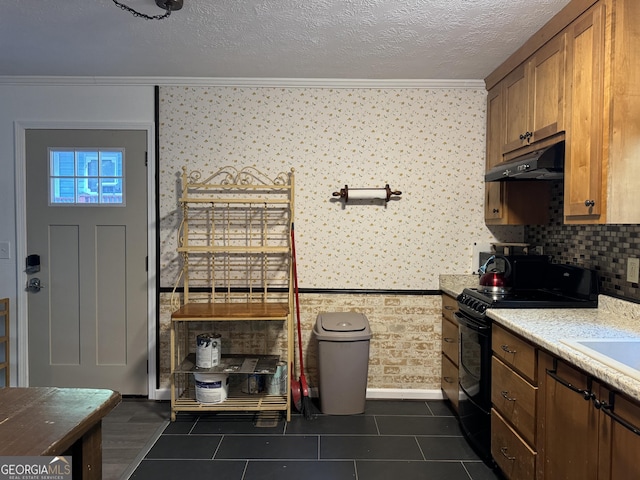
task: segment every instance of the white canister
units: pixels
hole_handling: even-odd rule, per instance
[[[201,403],[206,404],[214,404],[224,402],[228,396],[228,374],[194,374],[196,387],[196,400]]]
[[[221,359],[221,335],[212,333],[205,333],[197,335],[196,340],[197,344],[196,349],[196,368],[211,368],[220,365]]]

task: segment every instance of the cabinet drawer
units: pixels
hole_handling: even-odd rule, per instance
[[[457,325],[457,321],[454,315],[454,313],[458,311],[458,307],[457,300],[449,295],[443,294],[442,297],[442,308],[443,316],[456,325]]]
[[[445,355],[441,355],[442,363],[442,368],[441,387],[445,395],[451,402],[455,410],[458,411],[458,367],[451,362]]]
[[[492,456],[508,480],[533,480],[535,477],[535,465],[537,453],[529,447],[505,421],[495,409],[491,410],[491,427],[492,431],[491,448]]]
[[[519,433],[530,445],[535,445],[535,421],[537,388],[532,385],[494,356],[492,360],[492,380],[491,399],[494,407]]]
[[[494,324],[492,330],[492,348],[495,356],[499,358],[506,364],[513,368],[525,377],[529,381],[537,386],[536,375],[536,351],[534,347],[523,339]]]
[[[442,352],[458,367],[458,326],[443,318],[442,323]]]

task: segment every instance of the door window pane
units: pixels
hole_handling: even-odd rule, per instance
[[[49,151],[50,205],[102,205],[125,206],[124,175],[124,149],[85,150],[81,149],[57,149],[51,148]]]

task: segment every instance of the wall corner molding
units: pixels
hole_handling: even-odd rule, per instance
[[[280,88],[359,88],[382,89],[480,89],[485,90],[484,80],[478,79],[349,79],[327,78],[259,78],[237,77],[114,77],[33,76],[0,76],[0,85],[44,86],[61,85],[142,86],[225,87]]]

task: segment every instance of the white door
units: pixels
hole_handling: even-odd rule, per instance
[[[30,256],[26,266],[37,263],[32,255],[39,255],[40,271],[28,274],[29,283],[36,283],[28,289],[29,359],[29,385],[112,389],[124,394],[147,395],[147,285],[146,262],[147,252],[146,131],[94,130],[52,130],[26,129],[27,252]]]

